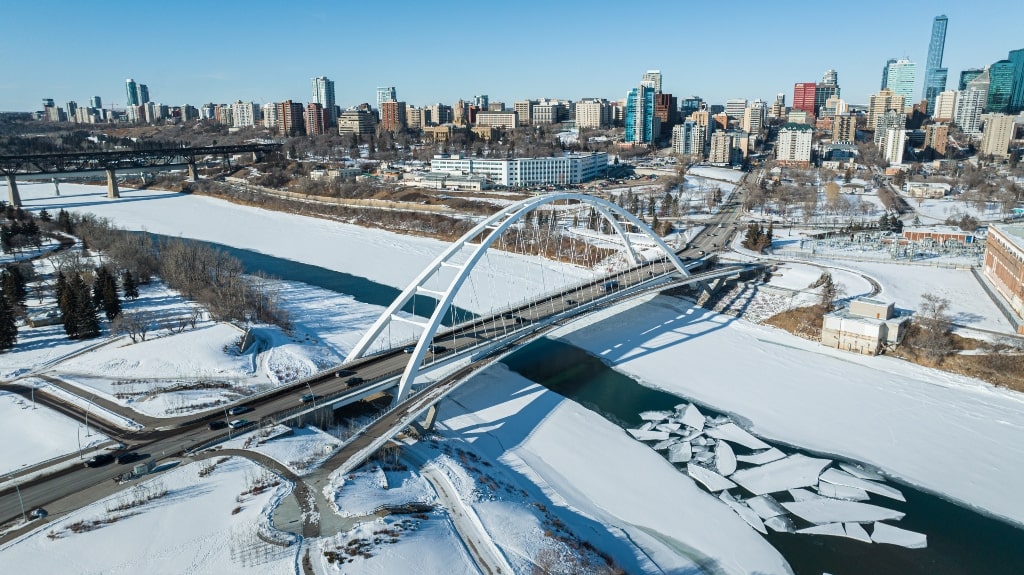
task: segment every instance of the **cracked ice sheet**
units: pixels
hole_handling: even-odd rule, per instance
[[[730,422],[720,426],[706,429],[705,432],[708,436],[721,439],[742,445],[752,450],[769,449],[771,446],[744,430],[734,423]]]
[[[760,465],[781,459],[785,457],[785,454],[777,448],[771,447],[773,448],[767,450],[758,452],[750,455],[738,455],[737,457],[738,461],[755,465]]]
[[[728,476],[734,473],[737,468],[737,462],[735,454],[729,444],[721,440],[716,446],[715,453],[715,463],[718,473],[724,476]]]
[[[687,472],[690,477],[704,485],[710,491],[715,492],[733,488],[737,485],[731,481],[712,471],[698,465],[690,464],[687,467]]]
[[[731,508],[749,525],[754,529],[763,534],[767,534],[767,531],[760,517],[750,508],[741,502],[739,502],[726,491],[723,491],[718,497]]]
[[[844,525],[848,537],[867,543],[871,543],[871,539],[864,528],[859,523],[846,523]]]
[[[913,549],[923,548],[927,547],[927,535],[895,527],[882,523],[875,522],[873,528],[871,538],[875,543],[887,543]]]
[[[698,431],[703,431],[705,424],[706,418],[694,404],[689,404],[685,409],[682,418],[682,423],[687,426],[695,429]]]
[[[821,459],[808,457],[801,454],[795,454],[782,459],[757,467],[738,471],[731,476],[732,480],[755,495],[760,495],[782,491],[790,489],[817,485],[822,469],[831,464],[831,460]]]
[[[876,494],[900,501],[905,501],[905,498],[899,490],[889,486],[858,478],[846,472],[835,469],[829,469],[822,474],[820,479],[828,483],[862,489],[867,492]]]
[[[906,515],[902,512],[870,504],[853,501],[848,501],[824,498],[813,500],[789,502],[784,502],[780,504],[795,515],[805,520],[819,525],[837,522],[865,522],[901,519]]]
[[[769,519],[777,516],[784,515],[786,511],[774,498],[769,495],[763,495],[746,499],[745,503],[759,515],[762,519]]]

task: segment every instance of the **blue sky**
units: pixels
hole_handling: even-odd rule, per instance
[[[648,68],[662,70],[665,90],[678,96],[699,95],[714,104],[729,98],[770,99],[782,91],[790,103],[794,82],[819,81],[826,68],[837,69],[844,99],[856,105],[877,89],[886,58],[907,56],[918,64],[919,94],[932,18],[943,13],[950,17],[944,61],[953,88],[962,69],[989,64],[1024,46],[1024,3],[1019,0],[807,2],[573,1],[498,4],[484,1],[391,2],[202,2],[187,0],[171,3],[50,0],[44,3],[10,0],[2,7],[0,111],[39,110],[44,97],[87,104],[89,96],[102,96],[105,107],[125,105],[124,80],[129,77],[148,85],[152,100],[169,105],[284,100],[310,101],[310,78],[324,74],[335,81],[338,105],[346,106],[375,101],[375,86],[396,86],[399,100],[421,105],[488,94],[492,101],[545,97],[576,99],[583,97],[622,98]]]

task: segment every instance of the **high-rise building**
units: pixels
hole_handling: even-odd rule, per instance
[[[703,101],[700,97],[694,96],[683,99],[680,105],[680,113],[683,118],[687,118],[693,113],[700,109]]]
[[[911,101],[913,89],[916,79],[916,64],[906,59],[901,59],[887,66],[887,73],[886,88],[892,91],[894,94],[903,96],[905,104]]]
[[[756,100],[744,110],[743,118],[741,124],[742,129],[749,134],[754,135],[759,134],[764,127],[767,115],[767,106],[765,102],[761,100]]]
[[[277,105],[274,103],[264,103],[261,107],[261,114],[263,127],[270,129],[276,128],[277,124]]]
[[[350,109],[342,112],[338,120],[338,126],[339,134],[343,136],[348,135],[360,135],[373,134],[375,131],[375,121],[373,113],[366,109],[359,108],[355,109]]]
[[[1010,113],[1014,86],[1015,64],[1009,60],[1000,60],[991,65],[988,69],[989,81],[988,95],[985,110],[990,113]]]
[[[981,154],[1002,158],[1008,157],[1009,144],[1014,137],[1016,129],[1016,124],[1021,118],[1005,114],[997,113],[983,115],[984,125],[981,149]]]
[[[512,130],[518,128],[518,114],[513,110],[506,110],[504,111],[481,111],[476,114],[475,123],[478,126],[501,128],[505,130]],[[576,126],[580,128],[578,120]]]
[[[655,115],[655,90],[647,86],[641,85],[629,91],[626,100],[625,123],[625,142],[636,144],[653,144],[660,135],[660,121]]]
[[[67,117],[70,120],[74,119],[76,116],[78,108],[77,102],[73,101],[68,101],[65,106]]]
[[[611,125],[611,111],[610,106],[607,100],[595,98],[585,98],[576,103],[575,107],[576,115],[576,127],[583,129],[598,129],[605,128]]]
[[[708,162],[715,164],[727,164],[732,163],[734,146],[733,141],[733,134],[728,131],[718,131],[711,135],[710,149],[708,158]]]
[[[397,132],[407,128],[407,120],[405,112],[405,102],[388,101],[380,104],[380,113],[381,129],[391,132]]]
[[[97,110],[102,109],[102,102],[101,97],[97,96],[90,97],[89,107]]]
[[[887,88],[889,69],[893,65],[898,61],[894,58],[889,58],[883,68],[881,80],[880,90],[888,89]]]
[[[958,91],[966,90],[968,83],[979,76],[984,72],[984,68],[971,68],[962,71],[960,74],[959,79]]]
[[[305,135],[305,129],[304,122],[305,110],[301,103],[288,100],[276,104],[276,118],[277,120],[276,127],[279,134],[287,136],[296,136]]]
[[[1010,113],[1018,113],[1024,110],[1024,49],[1009,51],[1008,59],[1013,65],[1014,75],[1013,88],[1011,96]]]
[[[792,105],[792,109],[804,111],[812,116],[815,112],[815,103],[817,84],[813,82],[805,82],[794,84],[794,92]]]
[[[935,107],[934,103],[939,93],[945,91],[948,72],[942,65],[948,18],[944,15],[934,17],[927,57],[922,98],[927,100],[927,114],[932,116]]]
[[[953,120],[955,114],[956,100],[958,92],[953,90],[947,90],[938,94],[936,98],[934,110],[932,116],[936,121],[941,120],[949,122]]]
[[[655,114],[661,122],[662,130],[668,130],[678,122],[678,113],[677,98],[669,93],[659,93],[655,93]]]
[[[902,164],[906,140],[906,129],[903,127],[894,127],[887,128],[879,145],[880,156],[891,165],[896,166]]]
[[[260,109],[255,103],[249,102],[243,102],[239,100],[231,104],[232,112],[232,126],[241,128],[244,127],[254,127],[260,119],[259,114]]]
[[[825,84],[835,85],[838,86],[838,76],[837,72],[833,69],[828,69],[823,75],[822,83]]]
[[[738,121],[742,119],[748,103],[746,99],[741,98],[739,99],[730,99],[726,101],[725,112],[729,119]]]
[[[141,84],[137,84],[137,98],[140,105],[145,104],[150,102],[150,96],[148,86],[140,83]]]
[[[707,141],[707,126],[698,124],[692,120],[687,120],[681,124],[674,127],[672,131],[672,148],[675,153],[691,156],[698,161],[704,160],[705,152],[705,145]]]
[[[775,100],[770,107],[768,111],[768,116],[775,119],[782,118],[785,114],[786,109],[784,93],[778,93]]]
[[[892,109],[879,116],[876,122],[874,137],[874,143],[880,147],[890,128],[906,129],[906,125],[907,117],[905,113],[899,110]]]
[[[307,135],[321,135],[326,134],[329,126],[328,113],[325,107],[321,104],[317,102],[308,103],[304,112],[304,123]]]
[[[489,109],[489,99],[488,95],[484,94],[485,95],[475,95],[473,98],[473,105],[477,107],[481,110],[486,111]]]
[[[779,130],[776,145],[776,158],[779,164],[785,166],[806,167],[810,166],[813,134],[813,129],[809,126],[804,124],[786,123]]]
[[[384,102],[397,100],[396,91],[396,87],[377,87],[376,94],[377,110],[379,111],[382,103]]]
[[[966,135],[975,136],[980,133],[981,117],[987,98],[987,82],[975,82],[977,80],[988,76],[981,76],[970,82],[967,89],[958,93],[954,111],[954,122]]]
[[[846,142],[853,143],[856,139],[856,116],[848,113],[840,113],[833,116],[833,142]]]
[[[815,94],[814,113],[816,117],[822,117],[822,112],[826,105],[827,101],[831,98],[840,96],[840,88],[834,84],[821,83],[816,85]]]
[[[923,153],[927,159],[936,159],[945,157],[948,143],[949,125],[944,123],[937,123],[928,125],[924,128],[925,134]]]
[[[643,74],[641,81],[641,85],[653,89],[655,93],[662,93],[662,75],[660,70],[649,70]]]
[[[335,89],[334,81],[324,76],[312,78],[311,83],[312,93],[311,102],[320,104],[324,111],[328,126],[333,126],[336,122],[336,112]]]
[[[130,78],[126,80],[126,95],[127,97],[126,102],[128,106],[137,106],[141,103],[138,98],[138,84],[132,79]]]
[[[905,97],[894,94],[892,90],[884,89],[875,94],[871,95],[869,99],[869,103],[867,121],[867,129],[877,131],[878,120],[882,115],[891,110],[896,110],[902,113],[905,107]]]

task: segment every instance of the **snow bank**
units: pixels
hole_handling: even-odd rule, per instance
[[[5,438],[0,443],[0,477],[21,468],[73,453],[79,449],[80,441],[82,450],[109,441],[109,437],[93,429],[88,433],[80,423],[37,403],[34,410],[30,400],[10,392],[0,390],[0,437]]]

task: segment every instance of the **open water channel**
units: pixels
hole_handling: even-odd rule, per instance
[[[927,549],[912,549],[827,536],[769,532],[766,538],[786,559],[798,575],[849,575],[872,574],[885,575],[1024,574],[1024,530],[955,504],[905,484],[897,484],[907,502],[886,501],[884,506],[906,512],[905,518],[895,524],[899,527],[927,534]],[[586,351],[559,341],[543,338],[502,360],[510,369],[595,412],[623,428],[634,428],[642,423],[639,414],[644,411],[673,410],[674,406],[689,399],[646,387],[610,367]],[[239,259],[248,273],[261,272],[284,280],[301,282],[352,296],[360,302],[386,306],[399,294],[399,290],[361,277],[246,250],[207,243]],[[417,302],[417,315],[429,314],[435,302],[428,297]],[[801,452],[811,456],[838,459],[831,455],[807,452],[769,440],[788,453]],[[721,415],[701,404],[701,410],[707,415]]]

